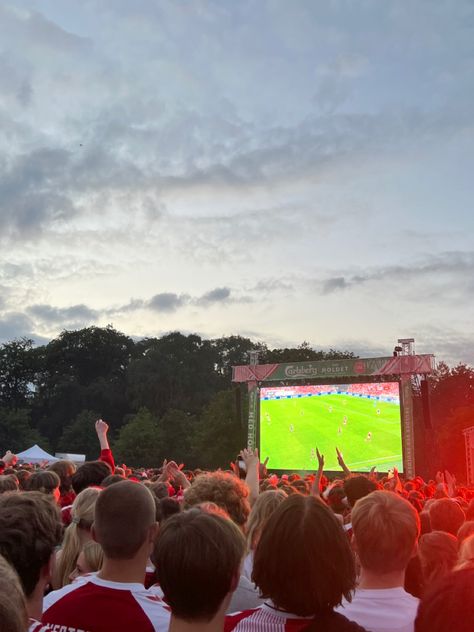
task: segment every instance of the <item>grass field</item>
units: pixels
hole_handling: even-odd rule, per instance
[[[399,404],[343,394],[330,394],[301,398],[260,400],[260,453],[262,458],[269,457],[269,468],[296,471],[317,469],[316,448],[325,456],[325,470],[340,470],[336,456],[336,446],[340,449],[349,468],[354,471],[369,471],[374,464],[380,472],[396,466],[402,472],[402,454]]]

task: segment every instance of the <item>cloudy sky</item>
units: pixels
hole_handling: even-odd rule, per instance
[[[317,348],[347,348],[363,355],[390,354],[398,337],[414,336],[418,352],[435,353],[440,360],[474,362],[474,2],[468,0],[107,0],[0,0],[0,342],[27,334],[42,343],[65,328],[110,324],[132,336],[160,335],[175,329],[211,337],[238,333],[276,346],[309,342]]]

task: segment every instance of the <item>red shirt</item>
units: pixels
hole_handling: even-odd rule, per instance
[[[226,616],[224,631],[227,632],[234,630],[237,632],[264,632],[268,631],[277,632],[299,632],[305,629],[310,624],[314,617],[304,618],[276,609],[271,602],[265,602],[263,605],[255,609],[244,611]]]
[[[58,590],[51,593],[45,597],[42,622],[49,624],[53,630],[62,630],[64,625],[67,632],[129,632],[134,629],[143,632],[168,632],[170,617],[169,607],[156,595],[147,592],[142,584],[113,582],[100,579],[94,574],[89,574]]]

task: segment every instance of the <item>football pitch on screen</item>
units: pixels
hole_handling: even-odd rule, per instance
[[[269,457],[269,469],[296,470],[317,470],[316,447],[325,456],[325,471],[340,470],[337,460],[336,447],[340,450],[348,467],[353,471],[368,471],[375,465],[378,471],[385,471],[395,466],[402,472],[402,454],[400,416],[400,408],[398,403],[340,394],[330,394],[318,396],[260,400],[260,452],[262,459]]]

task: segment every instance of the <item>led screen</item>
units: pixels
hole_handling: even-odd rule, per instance
[[[269,457],[268,468],[293,471],[317,469],[316,447],[325,456],[325,470],[340,470],[337,460],[336,447],[341,451],[348,467],[353,471],[368,471],[375,465],[380,472],[395,467],[402,471],[402,453],[399,384],[395,382],[376,383],[299,386],[262,388],[260,392],[260,453],[263,459]]]

